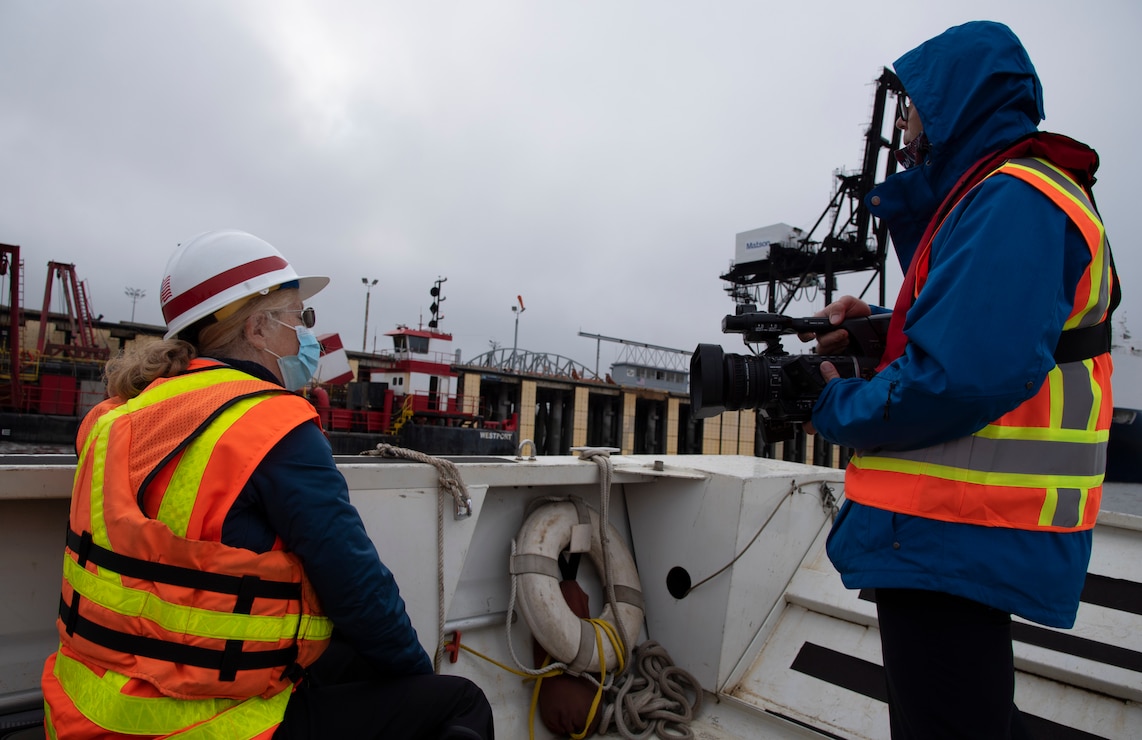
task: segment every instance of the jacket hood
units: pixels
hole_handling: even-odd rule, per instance
[[[1020,41],[1007,26],[996,22],[976,21],[952,28],[901,56],[892,66],[917,109],[932,147],[932,156],[938,169],[955,168],[957,176],[976,159],[1034,130],[1045,117],[1041,84],[1031,61]],[[956,168],[956,163],[966,159],[962,166]]]
[[[1016,35],[1006,25],[988,21],[975,21],[951,28],[908,52],[894,62],[893,67],[913,103],[931,147],[924,161],[915,167],[891,176],[877,190],[885,207],[872,209],[888,221],[903,266],[907,267],[926,222],[962,174],[976,161],[1037,130],[1038,123],[1045,117],[1041,84],[1030,58]]]

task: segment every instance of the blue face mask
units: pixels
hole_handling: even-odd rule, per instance
[[[293,326],[279,320],[278,322],[295,330],[299,343],[299,350],[297,355],[282,357],[267,348],[266,351],[278,358],[278,364],[284,386],[287,390],[296,391],[304,387],[313,377],[318,367],[321,348],[320,344],[311,330],[301,325]]]

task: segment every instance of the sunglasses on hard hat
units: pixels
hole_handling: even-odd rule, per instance
[[[300,314],[302,325],[306,328],[312,329],[316,322],[316,315],[314,307],[308,307],[298,310],[281,309],[273,312],[276,314],[289,313]]]
[[[913,105],[909,96],[905,93],[898,93],[896,97],[897,103],[897,117],[903,121],[907,122],[913,110]]]

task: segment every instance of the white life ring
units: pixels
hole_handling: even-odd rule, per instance
[[[567,664],[571,673],[596,672],[600,671],[595,626],[576,616],[565,601],[559,586],[561,579],[556,558],[571,544],[572,526],[590,521],[591,539],[588,556],[603,579],[603,553],[599,533],[599,514],[583,505],[578,509],[570,500],[542,505],[528,516],[518,533],[516,554],[512,559],[511,572],[518,577],[517,603],[524,619],[535,638],[555,660]],[[626,649],[628,655],[643,628],[643,605],[640,581],[633,558],[616,528],[609,524],[609,560]],[[617,669],[618,659],[610,642],[604,636],[603,645],[607,670]],[[609,603],[598,617],[618,627]]]

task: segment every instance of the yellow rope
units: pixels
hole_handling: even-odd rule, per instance
[[[540,689],[543,679],[549,675],[544,673],[538,677],[534,685],[529,711],[528,721],[529,733],[529,740],[534,740],[534,723]],[[544,660],[543,664],[541,668],[546,666],[550,661],[550,656],[547,656]],[[562,674],[562,670],[556,669],[554,675]]]
[[[606,665],[602,637],[606,634],[618,659],[618,672],[621,673],[625,665],[624,650],[622,644],[622,639],[618,636],[614,626],[604,620],[592,618],[587,621],[595,628],[597,650],[600,666],[600,680],[582,731],[571,735],[572,740],[583,740],[586,736],[596,714],[602,695],[606,678]]]
[[[512,668],[461,643],[458,647],[506,671],[522,677],[526,680],[530,680],[537,677],[530,674],[525,673]],[[538,678],[542,678],[549,677],[561,674],[563,670],[555,669],[555,670],[539,675]],[[450,642],[444,645],[447,646],[454,644]]]
[[[621,674],[625,669],[625,649],[623,640],[616,627],[609,622],[598,618],[586,619],[595,630],[597,655],[599,659],[600,673],[596,691],[583,730],[570,736],[574,740],[584,740],[598,710],[606,681],[606,664],[603,637],[606,636],[617,658],[618,664],[616,674]],[[561,669],[556,669],[534,676],[512,668],[461,643],[450,642],[445,645],[454,645],[506,671],[522,677],[526,680],[536,679],[529,711],[529,739],[534,740],[534,722],[540,688],[543,679],[566,673]],[[550,661],[550,655],[540,667],[545,667]]]

